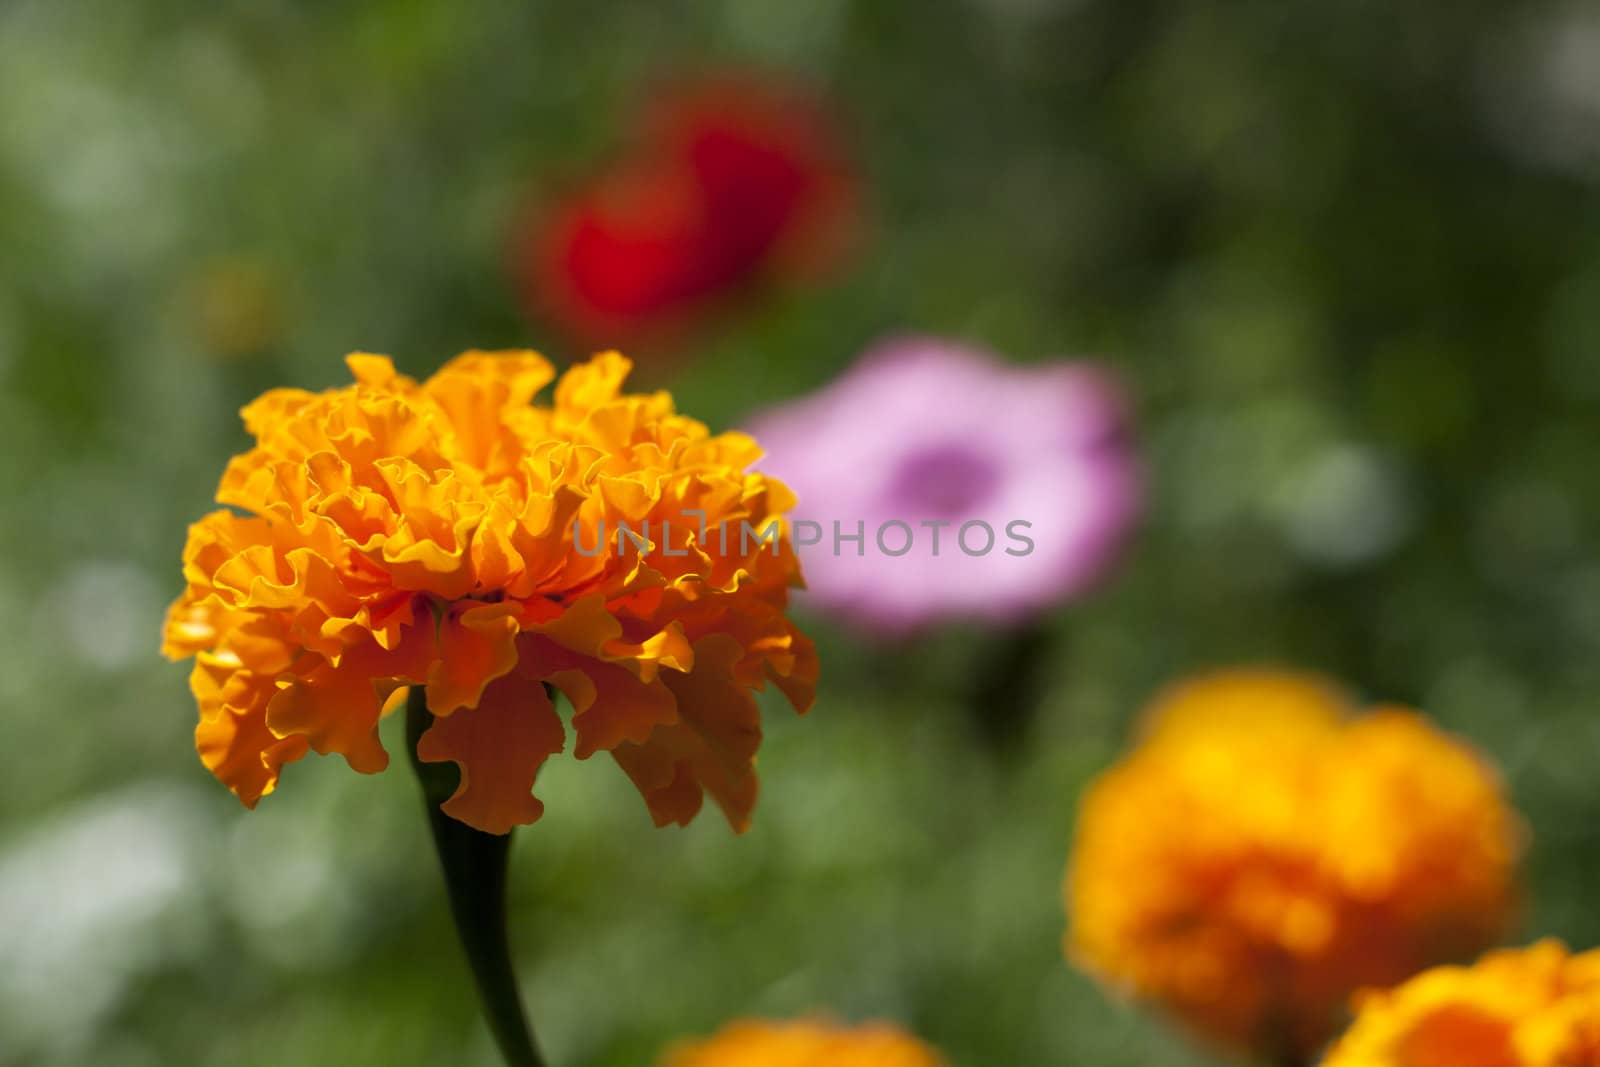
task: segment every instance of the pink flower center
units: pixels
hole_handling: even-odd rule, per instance
[[[912,519],[927,516],[947,518],[970,515],[992,496],[1003,474],[1000,465],[991,457],[962,443],[944,443],[915,450],[902,459],[890,483],[889,497],[897,513],[894,517]]]

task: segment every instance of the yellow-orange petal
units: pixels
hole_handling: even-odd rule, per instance
[[[267,707],[266,724],[278,736],[302,736],[318,754],[340,753],[352,768],[361,773],[378,773],[387,767],[389,758],[376,733],[382,705],[372,677],[357,669],[339,669],[323,662],[298,675],[274,695]]]
[[[616,398],[632,367],[632,362],[618,352],[610,351],[596,355],[586,362],[568,369],[561,377],[556,389],[555,398],[556,407],[581,414]]]
[[[658,1067],[944,1067],[945,1061],[932,1047],[888,1023],[869,1023],[858,1026],[847,1026],[826,1020],[804,1020],[789,1022],[742,1020],[725,1027],[720,1033],[704,1041],[682,1043],[669,1050]]]
[[[820,676],[820,662],[814,642],[796,629],[791,628],[792,640],[790,650],[793,660],[786,671],[769,665],[769,673],[778,687],[785,695],[796,712],[803,714],[809,711],[815,702],[816,689]]]
[[[554,368],[542,356],[530,351],[483,352],[474,349],[451,360],[425,383],[423,388],[444,413],[454,431],[461,458],[483,470],[502,472],[514,467],[521,446],[507,419],[513,412],[525,408],[534,395],[554,378]]]
[[[508,673],[517,662],[515,639],[518,629],[515,604],[473,604],[453,606],[439,623],[439,657],[427,677],[428,711],[439,717],[449,716],[458,709],[476,706],[485,687],[492,681]]]
[[[258,437],[270,432],[280,425],[293,422],[297,414],[316,401],[316,394],[298,388],[281,388],[270,390],[242,408],[240,412],[246,431]]]
[[[733,679],[733,668],[743,654],[742,646],[728,635],[712,634],[695,643],[695,669],[687,674],[668,671],[659,676],[676,698],[678,721],[658,727],[643,745],[620,745],[612,754],[639,787],[658,824],[686,823],[700,808],[699,792],[710,793],[737,832],[748,829],[758,790],[753,761],[761,736],[759,709],[752,695]]]
[[[558,687],[572,705],[576,758],[585,760],[597,751],[611,751],[624,743],[644,743],[658,726],[677,721],[676,703],[671,691],[658,681],[645,682],[624,667],[595,661],[534,633],[519,640],[518,654],[525,673]]]
[[[399,646],[389,651],[370,639],[345,651],[336,665],[314,654],[302,655],[280,681],[281,687],[266,706],[266,725],[277,737],[302,736],[318,754],[342,753],[352,768],[362,773],[377,773],[388,765],[388,755],[378,738],[377,729],[383,706],[397,684],[422,682],[436,651],[432,631],[425,623],[404,629]]]
[[[1488,953],[1470,966],[1438,967],[1421,973],[1390,989],[1368,991],[1357,998],[1355,1022],[1324,1058],[1325,1067],[1589,1067],[1600,1062],[1600,949],[1572,956],[1560,942],[1545,941],[1527,947]]]
[[[687,826],[703,807],[704,792],[696,776],[691,760],[679,756],[678,751],[686,747],[675,735],[658,733],[643,744],[623,743],[612,750],[612,756],[639,791],[656,826],[674,825]]]
[[[196,603],[187,595],[175,601],[169,608],[163,629],[161,652],[166,658],[177,661],[216,647],[219,640],[219,617],[222,612],[221,606]]]
[[[436,720],[418,742],[417,753],[424,762],[456,761],[462,777],[455,794],[442,807],[447,814],[486,833],[505,834],[516,826],[535,822],[543,812],[543,804],[530,794],[542,762],[564,748],[564,728],[541,682],[513,673],[488,684],[475,706]]]
[[[266,708],[275,688],[270,676],[258,674],[242,666],[238,656],[231,653],[199,653],[189,683],[202,713],[194,735],[201,762],[249,808],[275,788],[282,765],[302,758],[308,749],[305,738],[275,736],[266,726]]]
[[[568,649],[600,661],[617,663],[638,674],[643,681],[653,680],[661,667],[684,672],[693,669],[695,652],[685,635],[681,623],[675,620],[640,642],[630,642],[624,637],[623,627],[601,593],[583,597],[562,609],[553,618],[542,620],[525,615],[522,624],[525,632],[540,634]]]
[[[399,382],[409,382],[410,380],[398,374],[389,356],[362,352],[352,352],[345,357],[345,362],[355,381],[363,385],[378,388],[387,388]]]
[[[202,719],[196,726],[195,735],[196,747],[203,763],[248,808],[254,808],[260,799],[275,789],[282,767],[303,757],[309,749],[307,739],[297,736],[280,738],[267,729],[264,709],[224,709],[223,713],[212,719]]]

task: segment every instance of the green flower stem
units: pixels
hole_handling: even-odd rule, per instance
[[[424,686],[412,686],[407,705],[407,747],[423,793],[435,846],[442,866],[453,919],[479,993],[487,1022],[507,1067],[547,1067],[538,1050],[521,1000],[506,935],[506,883],[511,834],[492,836],[445,815],[440,806],[453,794],[459,782],[459,771],[453,763],[423,763],[417,756],[417,742],[434,720],[427,708]]]
[[[1014,756],[1026,746],[1041,702],[1049,663],[1062,655],[1055,634],[1047,621],[1040,620],[1027,623],[992,640],[985,649],[968,697],[969,710],[975,730],[992,752],[1004,756]]]

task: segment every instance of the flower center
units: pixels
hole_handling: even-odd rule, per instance
[[[952,517],[970,514],[991,496],[1001,476],[1001,467],[990,457],[960,443],[945,443],[918,449],[903,458],[891,479],[889,497],[909,518],[925,515]]]

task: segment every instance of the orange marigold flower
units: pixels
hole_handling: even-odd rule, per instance
[[[1395,982],[1427,966],[1474,955],[1502,934],[1514,909],[1522,824],[1507,805],[1495,772],[1472,750],[1407,709],[1380,706],[1357,718],[1337,688],[1315,677],[1265,670],[1239,670],[1206,676],[1176,687],[1156,701],[1139,747],[1092,785],[1082,803],[1065,894],[1072,927],[1067,940],[1069,955],[1107,983],[1158,1003],[1213,1040],[1276,1057],[1304,1061],[1330,1036],[1352,991]]]
[[[929,1046],[889,1024],[875,1023],[849,1027],[826,1021],[769,1022],[748,1020],[733,1023],[712,1038],[675,1047],[661,1060],[660,1067],[944,1067],[946,1061]]]
[[[445,812],[481,830],[501,834],[542,814],[530,788],[545,758],[564,749],[566,731],[550,700],[555,689],[569,698],[578,759],[607,750],[638,786],[658,824],[689,822],[709,791],[738,830],[746,827],[758,790],[752,762],[761,736],[754,690],[770,678],[801,712],[811,703],[817,667],[812,645],[785,617],[788,589],[801,580],[786,530],[770,541],[740,536],[742,522],[765,532],[794,501],[780,482],[746,469],[761,453],[751,438],[737,433],[711,435],[702,423],[676,413],[669,394],[623,395],[630,362],[613,352],[564,373],[549,407],[532,400],[555,376],[550,363],[532,352],[468,352],[422,383],[397,373],[386,356],[348,356],[355,384],[319,394],[290,389],[268,392],[242,411],[257,445],[228,464],[217,496],[225,506],[192,526],[183,559],[187,588],[169,612],[163,650],[172,658],[195,656],[192,684],[200,709],[197,744],[203,762],[249,807],[275,788],[282,766],[312,751],[341,753],[358,772],[380,772],[389,760],[376,732],[381,713],[404,686],[424,685],[434,724],[417,745],[421,760],[458,763],[462,779]],[[641,535],[600,544],[621,523]]]
[[[1389,991],[1365,993],[1358,998],[1356,1022],[1324,1059],[1325,1067],[1595,1067],[1600,1064],[1600,949],[1573,955],[1558,941],[1544,941],[1528,948],[1490,953],[1471,967],[1443,967],[1428,971]]]

